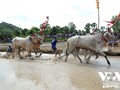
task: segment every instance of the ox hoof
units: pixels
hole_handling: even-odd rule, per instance
[[[23,57],[20,57],[20,59],[23,59]]]
[[[42,54],[42,52],[41,52],[39,56],[43,55]]]
[[[35,60],[35,58],[31,57],[30,60]]]
[[[63,61],[66,62],[67,62],[67,60]]]
[[[99,58],[97,57],[99,56],[95,57],[95,59]]]
[[[39,55],[37,56],[37,54],[35,57],[41,57]]]
[[[40,57],[42,55],[42,51],[38,56],[36,54],[36,57]]]
[[[83,63],[81,59],[80,58],[80,63]]]
[[[61,59],[63,57],[59,56],[58,59]]]
[[[112,65],[111,64],[108,60],[108,63],[107,61],[108,65]]]
[[[90,64],[90,62],[85,62],[88,64]]]

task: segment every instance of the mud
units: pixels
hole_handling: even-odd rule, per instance
[[[110,67],[107,63],[105,59],[105,58],[100,56],[97,60],[93,59],[96,57],[92,56],[90,64],[85,64],[87,63],[83,60],[83,56],[81,54],[80,58],[81,57],[83,61],[83,63],[80,63],[78,59],[75,59],[71,54],[67,62],[64,62],[64,57],[60,59],[56,58],[55,59],[53,54],[42,54],[42,56],[38,58],[35,58],[35,60],[29,60],[28,58],[22,59],[18,59],[20,58],[16,57],[13,59],[6,59],[2,57],[0,59],[0,90],[120,90],[120,88],[103,88],[103,82],[98,74],[98,72],[107,72],[105,71],[112,72],[120,72],[120,56],[108,56],[108,58],[110,61],[112,65]]]

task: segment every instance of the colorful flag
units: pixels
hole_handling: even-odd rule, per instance
[[[46,19],[45,22],[43,22],[40,28],[40,34],[43,34],[43,29],[44,31],[47,25],[49,20],[49,16],[46,16],[47,21]]]
[[[115,20],[111,20],[113,21],[104,21],[111,24],[113,24],[115,23]]]
[[[107,24],[107,26],[112,26],[110,27],[111,29],[120,18],[120,13],[119,13],[114,20],[108,21],[104,21],[110,24]]]
[[[99,8],[99,0],[96,0],[96,6],[98,10]]]

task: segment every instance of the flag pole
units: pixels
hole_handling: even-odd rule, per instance
[[[100,28],[100,12],[98,7],[98,31]]]
[[[98,14],[97,19],[98,17],[98,26],[97,27],[99,31],[100,25],[100,15],[99,4],[99,0],[96,0],[96,5],[98,13],[96,14]]]

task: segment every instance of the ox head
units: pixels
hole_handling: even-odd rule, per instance
[[[103,35],[103,36],[107,41],[112,40],[116,39],[115,38],[114,33],[110,32],[105,32]]]
[[[42,44],[43,40],[45,39],[37,34],[34,34],[30,36],[32,43],[37,44]]]

